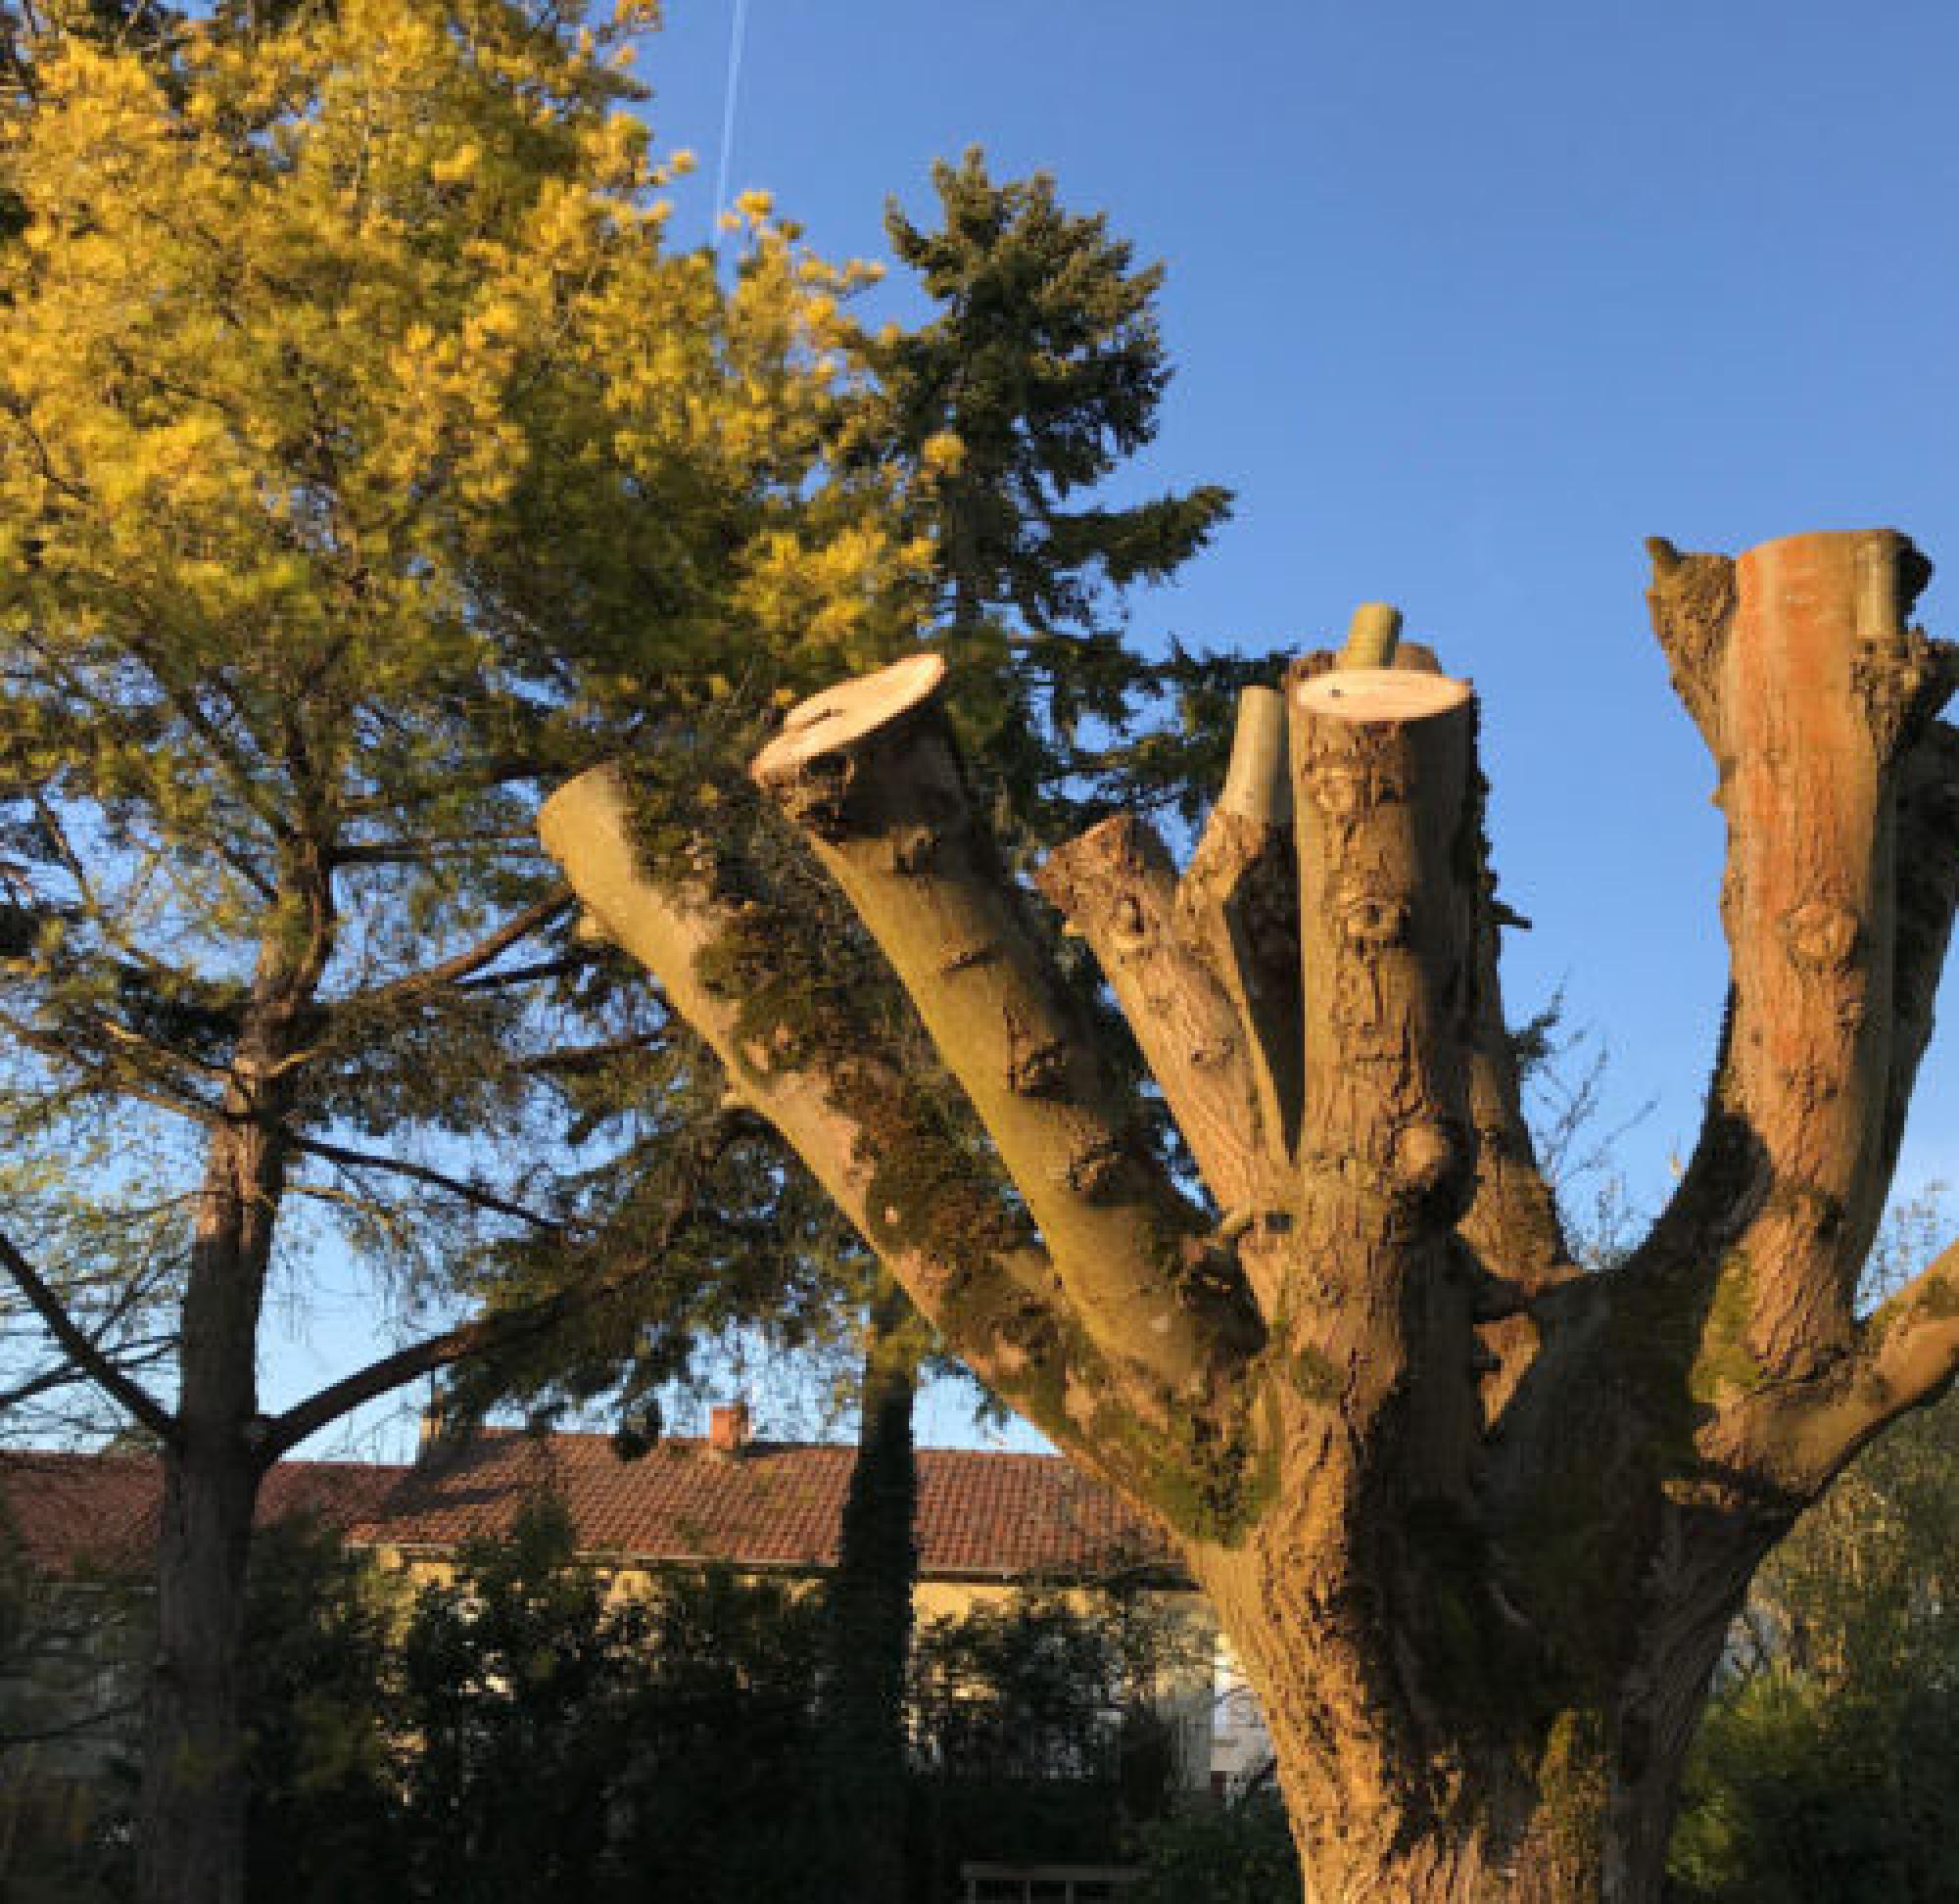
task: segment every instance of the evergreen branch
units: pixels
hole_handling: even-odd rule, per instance
[[[112,728],[124,718],[127,710],[94,692],[88,684],[63,663],[31,630],[18,636],[24,647],[34,654],[60,691],[83,706],[101,728]],[[221,837],[207,837],[206,842],[229,867],[268,904],[276,900],[275,890],[261,869]]]
[[[143,640],[132,637],[125,642],[126,649],[146,670],[171,708],[210,752],[212,760],[221,769],[239,802],[264,824],[275,839],[290,840],[294,832],[289,818],[264,794],[263,778],[248,755],[239,750],[219,723],[215,723],[190,692],[171,679],[161,656]],[[234,697],[233,708],[244,714]]]
[[[466,1358],[492,1354],[551,1330],[589,1302],[624,1284],[620,1275],[579,1290],[565,1290],[516,1310],[471,1320],[380,1358],[311,1396],[271,1421],[261,1444],[265,1460],[275,1461],[316,1432],[368,1402]],[[644,1261],[635,1260],[634,1273],[644,1268]]]
[[[535,783],[557,769],[534,755],[508,755],[484,761],[472,773],[450,775],[418,793],[407,785],[390,783],[384,790],[338,802],[337,812],[344,821],[355,821],[380,814],[399,816],[423,803],[454,798],[459,793],[486,793],[508,785]]]
[[[351,1170],[373,1169],[399,1175],[429,1185],[476,1208],[516,1220],[549,1234],[565,1234],[568,1228],[563,1222],[440,1169],[406,1159],[361,1152],[304,1135],[295,1135],[291,1140],[296,1149]]]
[[[668,1250],[698,1215],[703,1180],[736,1136],[753,1120],[738,1107],[717,1115],[690,1148],[694,1154],[686,1161],[683,1192],[670,1204],[653,1238],[609,1271],[596,1270],[536,1301],[508,1310],[479,1316],[373,1361],[285,1411],[267,1426],[262,1446],[268,1461],[277,1459],[312,1434],[359,1406],[406,1384],[465,1359],[497,1354],[544,1334],[628,1287],[652,1261]]]
[[[23,1380],[10,1389],[0,1390],[0,1418],[43,1397],[71,1387],[93,1384],[93,1376],[66,1361]],[[165,1360],[174,1346],[174,1338],[153,1338],[134,1349],[125,1344],[118,1353],[118,1365],[126,1370],[152,1366]]]
[[[56,809],[46,796],[45,787],[35,787],[30,795],[36,819],[54,845],[58,859],[73,883],[84,910],[90,917],[101,918],[103,911],[100,896],[84,866],[75,852]]]
[[[521,1069],[533,1074],[574,1074],[598,1071],[611,1062],[646,1051],[655,1044],[656,1032],[611,1040],[591,1045],[546,1051],[526,1061]]]
[[[497,830],[431,840],[393,837],[336,847],[332,857],[337,866],[417,865],[435,858],[475,854],[499,848],[532,857],[536,851],[535,841],[528,833]]]
[[[512,917],[504,925],[468,949],[424,970],[364,992],[351,994],[335,1003],[335,1010],[363,1009],[404,1003],[454,984],[483,970],[511,947],[572,910],[577,902],[567,887],[561,886]]]
[[[227,1078],[230,1073],[230,1067],[211,1063],[174,1051],[113,1020],[90,1015],[84,1022],[85,1028],[104,1041],[166,1071],[176,1066],[182,1066],[214,1079]]]
[[[119,1403],[134,1419],[167,1443],[175,1441],[178,1422],[150,1393],[120,1368],[75,1321],[55,1292],[6,1234],[0,1232],[0,1267],[4,1267],[56,1341],[101,1389]]]
[[[220,1109],[190,1094],[181,1095],[108,1066],[87,1064],[69,1042],[43,1031],[6,1011],[0,1011],[0,1025],[24,1046],[39,1055],[82,1070],[82,1088],[99,1090],[108,1095],[123,1094],[209,1127],[223,1121]]]

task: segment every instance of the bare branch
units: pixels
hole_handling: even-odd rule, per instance
[[[1892,986],[1892,1026],[1889,1073],[1884,1106],[1882,1171],[1887,1182],[1893,1169],[1919,1067],[1932,1036],[1935,1004],[1959,902],[1959,731],[1942,722],[1933,722],[1904,758],[1899,775],[1895,848],[1897,923]]]
[[[1140,1495],[1154,1448],[1095,1449],[1075,1411],[1120,1391],[1118,1376],[1062,1304],[1054,1268],[1011,1218],[995,1188],[976,1182],[971,1160],[932,1122],[922,1098],[890,1071],[851,998],[829,997],[823,1044],[778,1045],[749,1014],[750,1001],[717,974],[745,943],[786,957],[785,938],[768,907],[721,895],[695,864],[645,868],[637,854],[625,788],[616,773],[601,769],[559,789],[539,816],[544,842],[607,935],[656,976],[672,1008],[710,1045],[735,1080],[739,1099],[777,1128],[864,1239],[980,1378],[1096,1470]]]
[[[222,1121],[222,1114],[216,1106],[186,1091],[170,1090],[167,1081],[157,1082],[110,1062],[92,1061],[71,1041],[47,1032],[11,1013],[0,1011],[0,1025],[26,1048],[43,1057],[81,1071],[84,1087],[112,1096],[127,1096],[209,1127]]]
[[[478,993],[530,984],[571,976],[587,969],[595,962],[591,950],[582,949],[570,955],[521,966],[502,968],[455,982],[454,989],[463,993]]]
[[[1465,683],[1405,669],[1318,669],[1308,664],[1291,674],[1288,690],[1305,1020],[1305,1096],[1296,1163],[1307,1248],[1291,1253],[1286,1307],[1298,1344],[1340,1372],[1348,1417],[1364,1421],[1412,1376],[1434,1442],[1437,1478],[1461,1475],[1480,1415],[1472,1352],[1473,1293],[1458,1274],[1453,1232],[1474,1194],[1476,1162],[1467,1061],[1473,906],[1464,831],[1472,825],[1474,704]],[[1362,1263],[1376,1300],[1343,1302],[1339,1279]]]
[[[658,1037],[649,1033],[541,1053],[525,1062],[524,1070],[537,1075],[575,1074],[598,1071],[608,1064],[643,1054],[654,1047]]]
[[[1207,1261],[1198,1217],[1141,1147],[1041,938],[969,803],[948,729],[934,701],[943,668],[934,656],[915,656],[878,674],[840,686],[791,711],[783,734],[755,759],[752,777],[799,828],[891,964],[947,1068],[959,1081],[1026,1200],[1078,1316],[1107,1355],[1136,1362],[1191,1401],[1223,1399],[1264,1332],[1235,1265]]]
[[[66,1354],[137,1421],[166,1441],[174,1441],[177,1429],[175,1418],[110,1357],[75,1323],[58,1295],[9,1238],[0,1233],[0,1262]]]
[[[569,1227],[558,1220],[438,1168],[406,1159],[358,1151],[311,1136],[295,1134],[290,1139],[295,1149],[353,1170],[379,1170],[424,1183],[475,1208],[519,1221],[544,1232],[562,1233]]]
[[[694,1145],[696,1153],[682,1175],[687,1192],[668,1207],[655,1236],[628,1262],[578,1277],[543,1299],[509,1309],[481,1315],[379,1358],[296,1404],[269,1424],[262,1445],[266,1459],[273,1460],[354,1409],[411,1381],[465,1359],[497,1354],[546,1334],[606,1299],[626,1292],[679,1238],[699,1213],[698,1182],[742,1126],[743,1115],[733,1109],[716,1118]]]
[[[1118,815],[1053,852],[1040,870],[1036,884],[1093,950],[1214,1197],[1226,1212],[1283,1207],[1287,1199],[1267,1160],[1273,1127],[1266,1123],[1239,1015],[1209,962],[1181,931],[1172,865],[1168,850],[1153,829],[1129,815]]]
[[[333,1009],[369,1009],[406,1002],[449,987],[483,971],[510,948],[571,911],[577,900],[562,886],[513,915],[503,925],[470,947],[435,965],[383,985],[337,1000]]]
[[[444,858],[478,855],[497,850],[528,856],[536,850],[532,837],[500,830],[476,834],[447,835],[426,839],[384,839],[352,842],[336,847],[333,858],[337,866],[417,865]]]
[[[1732,1400],[1717,1427],[1723,1449],[1746,1459],[1793,1502],[1805,1502],[1819,1494],[1864,1447],[1905,1412],[1938,1402],[1959,1375],[1959,1244],[1954,1244],[1859,1324],[1851,1353],[1808,1382],[1764,1387]]]
[[[1268,1169],[1284,1170],[1298,1140],[1301,1111],[1303,1048],[1297,884],[1284,695],[1270,690],[1254,688],[1241,694],[1230,770],[1175,897],[1183,936],[1200,949],[1229,998],[1252,1075],[1259,1115],[1258,1143]]]
[[[69,1718],[40,1728],[25,1730],[12,1728],[0,1733],[0,1750],[60,1741],[86,1736],[99,1727],[124,1719],[141,1710],[141,1701],[133,1698],[99,1707],[85,1714]]]
[[[1470,1255],[1471,1304],[1489,1358],[1482,1389],[1486,1417],[1499,1417],[1541,1348],[1541,1327],[1530,1311],[1536,1297],[1579,1274],[1564,1236],[1556,1201],[1536,1155],[1505,1015],[1500,974],[1501,928],[1524,923],[1500,902],[1483,820],[1485,785],[1479,770],[1473,769],[1464,837],[1475,858],[1466,895],[1473,908],[1468,1060],[1468,1107],[1475,1137],[1476,1180],[1469,1206],[1457,1227]],[[1295,675],[1319,675],[1369,651],[1386,651],[1395,669],[1432,676],[1443,672],[1432,648],[1399,640],[1399,615],[1379,603],[1358,610],[1343,654],[1308,656]]]
[[[1680,1192],[1631,1267],[1638,1276],[1719,1281],[1703,1307],[1730,1341],[1702,1344],[1702,1382],[1737,1389],[1819,1379],[1853,1350],[1853,1282],[1875,1232],[1894,1154],[1895,1085],[1914,1070],[1930,1004],[1914,998],[1902,1052],[1896,1039],[1899,923],[1895,827],[1902,769],[1951,687],[1950,657],[1905,620],[1930,566],[1895,531],[1798,536],[1761,546],[1734,562],[1654,545],[1653,619],[1680,690],[1714,754],[1729,838],[1721,910],[1731,954],[1731,1011],[1703,1137]],[[1933,930],[1912,958],[1919,968],[1949,923],[1949,890],[1933,892]]]

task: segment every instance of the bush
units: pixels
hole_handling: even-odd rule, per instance
[[[564,1515],[548,1502],[524,1514],[509,1540],[464,1548],[454,1584],[408,1590],[321,1538],[287,1538],[254,1572],[251,1896],[258,1904],[321,1904],[357,1896],[365,1904],[587,1904],[684,1896],[700,1904],[806,1904],[794,1786],[813,1750],[817,1610],[812,1597],[716,1573],[667,1579],[648,1598],[613,1597],[600,1573],[577,1560]]]
[[[1688,1769],[1683,1807],[1670,1857],[1671,1896],[1680,1904],[1959,1904],[1959,1845],[1950,1829],[1951,1794],[1959,1789],[1959,1398],[1910,1417],[1864,1453],[1764,1565]]]
[[[463,1549],[454,1582],[417,1591],[320,1535],[289,1530],[266,1540],[254,1562],[250,1656],[251,1896],[255,1904],[607,1904],[685,1897],[693,1904],[827,1904],[816,1688],[824,1636],[821,1595],[798,1586],[713,1572],[669,1576],[645,1596],[615,1596],[601,1573],[579,1561],[565,1516],[548,1501],[525,1513],[509,1539]],[[1209,1661],[1192,1631],[1141,1595],[1027,1596],[928,1627],[920,1636],[909,1708],[915,1760],[902,1818],[914,1897],[956,1897],[958,1864],[970,1858],[1101,1863],[1121,1855],[1132,1827],[1165,1818],[1184,1789],[1173,1728],[1152,1705],[1165,1686]]]
[[[910,1862],[912,1895],[923,1900],[958,1896],[957,1870],[966,1859],[1020,1863],[1107,1863],[1120,1855],[1133,1826],[1166,1817],[1187,1790],[1176,1727],[1158,1702],[1193,1673],[1210,1674],[1210,1636],[1142,1592],[1103,1591],[1020,1596],[930,1624],[918,1635],[913,1665]]]
[[[1142,1883],[1128,1894],[1129,1904],[1269,1904],[1300,1895],[1301,1876],[1282,1802],[1271,1788],[1255,1788],[1226,1805],[1195,1807],[1139,1827],[1134,1836],[1135,1854],[1145,1873]]]

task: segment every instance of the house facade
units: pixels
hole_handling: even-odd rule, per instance
[[[271,1473],[261,1501],[263,1523],[309,1515],[415,1582],[451,1581],[462,1544],[504,1536],[527,1504],[549,1497],[568,1515],[582,1558],[601,1570],[618,1595],[646,1592],[662,1571],[709,1565],[815,1584],[834,1566],[856,1450],[847,1446],[754,1439],[740,1405],[713,1410],[707,1437],[667,1439],[634,1461],[620,1458],[607,1436],[485,1430],[451,1437],[428,1432],[413,1463],[287,1462]],[[1055,1456],[962,1449],[919,1449],[915,1616],[921,1627],[1042,1588],[1073,1592],[1120,1582],[1150,1594],[1166,1617],[1190,1625],[1181,1656],[1210,1662],[1151,1690],[1175,1725],[1186,1781],[1199,1788],[1239,1781],[1265,1760],[1264,1733],[1218,1648],[1215,1624],[1158,1531],[1108,1491]],[[159,1468],[148,1457],[0,1451],[0,1551],[11,1544],[18,1575],[74,1595],[141,1578],[153,1544],[160,1494]],[[42,1763],[77,1771],[127,1733],[131,1693],[103,1661],[43,1653],[10,1687],[0,1667],[0,1741],[8,1709],[87,1706],[101,1721],[75,1725]]]

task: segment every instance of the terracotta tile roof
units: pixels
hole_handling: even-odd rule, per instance
[[[356,1540],[437,1547],[504,1530],[522,1500],[544,1491],[563,1499],[587,1551],[656,1561],[714,1558],[744,1566],[818,1568],[832,1565],[855,1450],[841,1446],[751,1442],[737,1455],[718,1454],[696,1440],[668,1439],[637,1462],[620,1461],[606,1437],[569,1434],[541,1438],[491,1431],[448,1449],[405,1475],[379,1516],[353,1529]],[[1040,1574],[1084,1575],[1133,1564],[1168,1565],[1168,1545],[1131,1508],[1057,1457],[955,1449],[920,1449],[917,1535],[923,1575],[1012,1578]]]
[[[37,1569],[50,1572],[121,1571],[148,1548],[155,1528],[159,1479],[155,1462],[145,1457],[86,1456],[32,1451],[0,1453],[0,1543],[19,1547]]]
[[[547,1493],[564,1501],[588,1553],[647,1562],[721,1559],[741,1567],[819,1569],[833,1564],[854,1451],[846,1446],[749,1443],[739,1455],[716,1454],[701,1442],[669,1438],[637,1462],[621,1461],[605,1437],[487,1431],[437,1450],[413,1467],[294,1461],[274,1470],[261,1500],[262,1525],[306,1509],[341,1529],[357,1544],[434,1549],[504,1532],[525,1500]],[[917,1531],[922,1576],[965,1578],[1083,1577],[1139,1565],[1161,1570],[1174,1566],[1165,1538],[1119,1499],[1055,1456],[922,1448]],[[0,1527],[12,1522],[37,1564],[53,1568],[132,1562],[154,1540],[159,1477],[147,1458],[24,1452],[0,1453]]]
[[[46,1572],[119,1573],[145,1564],[154,1545],[161,1498],[161,1472],[155,1460],[146,1455],[81,1454],[36,1450],[0,1451],[0,1544],[19,1545],[31,1564]],[[262,1527],[306,1513],[344,1530],[376,1510],[406,1470],[399,1467],[350,1462],[294,1462],[275,1467],[261,1492],[256,1518]]]

